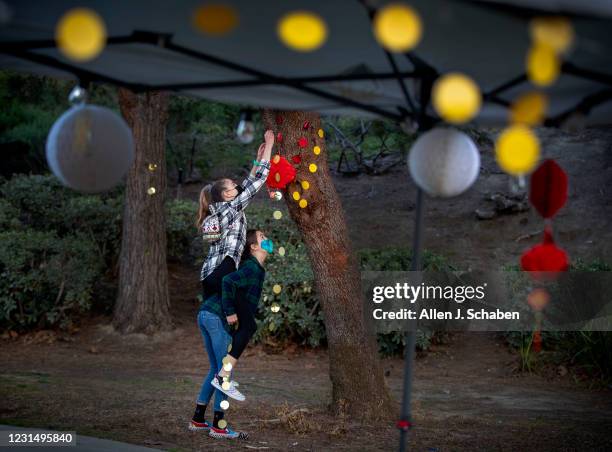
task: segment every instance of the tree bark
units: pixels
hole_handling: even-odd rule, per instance
[[[335,189],[327,163],[325,140],[317,135],[321,125],[319,114],[309,112],[285,112],[265,110],[263,116],[265,127],[282,134],[282,143],[276,143],[273,154],[279,153],[291,162],[294,156],[301,155],[301,162],[293,165],[297,167],[296,181],[288,186],[283,195],[290,214],[296,223],[303,237],[312,266],[317,292],[323,309],[328,346],[332,387],[332,409],[338,413],[346,412],[357,418],[380,419],[392,417],[396,411],[386,385],[378,355],[378,348],[374,335],[367,334],[363,313],[363,303],[359,265],[350,243],[346,222],[339,197]],[[302,209],[292,195],[297,190],[309,204]],[[300,148],[297,143],[302,136],[309,141],[305,148]],[[301,187],[301,181],[309,181],[310,188],[305,190]],[[317,165],[317,172],[311,173],[308,166],[313,163]],[[316,144],[322,150],[318,156],[314,154],[313,149]],[[309,128],[305,130],[307,120]]]
[[[119,91],[119,101],[121,112],[132,130],[135,144],[135,161],[127,176],[125,195],[120,262],[118,296],[114,311],[113,326],[122,333],[137,332],[151,334],[173,328],[169,310],[168,275],[166,257],[166,236],[165,203],[167,182],[165,153],[166,127],[168,116],[168,94],[160,92],[136,94],[122,87]],[[147,192],[152,188],[156,189],[154,195]]]

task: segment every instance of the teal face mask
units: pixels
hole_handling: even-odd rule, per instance
[[[265,250],[266,252],[271,253],[273,252],[273,243],[270,239],[266,239],[261,242],[261,248]]]

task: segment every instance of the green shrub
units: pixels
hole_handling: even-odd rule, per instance
[[[94,246],[88,238],[80,236],[59,238],[53,231],[37,231],[30,229],[0,232],[0,328],[26,329],[31,327],[66,326],[70,323],[72,317],[89,309],[94,291],[94,284],[101,277],[103,264]]]
[[[197,213],[197,203],[189,200],[176,200],[174,199],[167,202],[166,207],[167,252],[168,259],[188,262],[202,258],[203,249],[200,235],[194,224]]]

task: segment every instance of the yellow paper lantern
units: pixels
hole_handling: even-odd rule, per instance
[[[560,62],[558,56],[552,47],[544,44],[537,44],[528,51],[526,64],[528,79],[534,84],[540,86],[549,86],[556,81],[560,72]]]
[[[300,193],[296,191],[294,191],[292,195],[293,199],[297,201],[298,200],[300,199]]]
[[[238,24],[238,16],[235,10],[227,4],[208,4],[197,8],[194,13],[193,18],[193,26],[201,32],[215,36],[222,36],[231,32]]]
[[[512,175],[521,176],[532,170],[538,162],[540,151],[539,141],[535,134],[527,127],[523,125],[513,125],[504,130],[497,139],[495,146],[497,163],[504,171]]]
[[[313,152],[315,155],[319,155],[321,151],[321,148],[318,146],[314,146],[313,151]]]
[[[313,173],[315,173],[317,170],[318,169],[316,164],[313,163],[309,165],[309,171]]]
[[[306,208],[308,204],[306,199],[302,199],[301,201],[300,199],[299,206],[301,208]]]
[[[533,41],[537,44],[542,44],[552,48],[557,53],[563,53],[572,45],[574,38],[574,30],[571,21],[564,17],[536,17],[530,21],[530,33]]]
[[[394,52],[405,52],[414,48],[420,40],[422,33],[422,26],[420,18],[414,9],[406,5],[398,3],[393,3],[382,8],[375,16],[373,26],[374,34],[379,43],[388,50]]]
[[[74,8],[63,15],[56,27],[55,36],[58,48],[65,56],[73,60],[81,62],[88,61],[98,56],[105,46],[107,34],[105,25],[101,17],[93,10],[86,8]]]
[[[476,116],[481,108],[482,98],[478,85],[470,78],[460,73],[449,73],[439,78],[434,84],[432,94],[432,99],[434,107],[440,116],[449,123],[458,124],[467,122]]]
[[[310,187],[310,185],[308,181],[301,181],[301,185],[303,189],[304,190],[308,190]]]
[[[324,137],[324,133],[323,129],[318,129],[318,135],[321,139],[322,138]]]
[[[277,28],[277,32],[282,42],[288,47],[296,51],[307,52],[313,51],[320,47],[325,42],[328,33],[326,24],[321,17],[311,12],[303,11],[296,11],[283,16],[278,23]]]
[[[278,210],[277,210],[273,212],[273,218],[277,220],[280,220],[282,217],[282,212]]]
[[[537,92],[530,92],[519,97],[513,104],[510,111],[510,123],[518,123],[532,126],[540,124],[544,118],[548,104],[548,100],[544,94]]]
[[[278,295],[279,294],[281,293],[282,289],[281,285],[277,284],[276,283],[273,287],[273,293]]]

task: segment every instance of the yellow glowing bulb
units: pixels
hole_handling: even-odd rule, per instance
[[[552,48],[556,53],[563,53],[570,47],[574,39],[574,30],[571,21],[564,17],[538,17],[531,20],[530,25],[530,33],[534,43],[544,44]]]
[[[560,62],[558,56],[552,47],[544,44],[537,44],[529,50],[527,57],[527,75],[529,80],[534,84],[540,86],[548,86],[555,82],[559,75],[560,69]]]
[[[106,40],[106,28],[102,19],[95,11],[85,8],[75,8],[64,14],[57,24],[56,29],[55,36],[58,48],[65,56],[73,60],[82,62],[90,60],[98,56],[105,46]]]
[[[233,366],[232,366],[231,362],[227,362],[223,365],[223,369],[228,372],[230,372],[231,371]]]
[[[238,24],[238,16],[235,10],[230,6],[223,4],[209,4],[199,7],[195,10],[192,23],[196,29],[204,33],[216,36],[220,36],[230,33]]]
[[[293,199],[297,201],[298,200],[300,199],[300,193],[296,191],[294,191],[292,195]]]
[[[398,3],[394,3],[384,7],[376,14],[373,25],[375,37],[382,46],[391,51],[396,52],[404,52],[410,50],[416,46],[420,40],[422,33],[422,26],[420,18],[414,9],[406,5]]]
[[[519,97],[512,105],[510,113],[510,119],[511,123],[521,123],[527,125],[537,125],[541,123],[544,118],[546,111],[548,102],[546,97],[544,94],[537,92],[530,92]]]
[[[282,290],[281,285],[277,284],[276,283],[273,287],[273,290],[274,294],[279,294]]]
[[[448,122],[455,124],[463,123],[469,121],[477,115],[481,107],[482,97],[479,89],[477,85],[471,78],[459,73],[450,73],[443,76],[436,81],[433,88],[432,99],[434,107],[440,116]]]
[[[231,342],[228,347],[228,353],[231,352],[232,346]]]
[[[222,359],[222,363],[225,364],[229,362],[229,358],[230,357],[226,356]]]
[[[277,32],[282,42],[288,47],[294,50],[304,52],[314,51],[318,48],[325,42],[328,33],[326,24],[321,17],[313,13],[305,11],[297,11],[288,14],[281,18],[277,26]]]
[[[231,385],[230,384],[228,381],[224,381],[221,386],[222,386],[222,389],[227,390],[229,390]]]
[[[282,212],[278,210],[277,210],[273,212],[273,218],[277,220],[280,220],[282,217]]]
[[[313,151],[315,155],[319,155],[321,151],[321,148],[318,146],[314,146]]]
[[[315,173],[317,170],[317,165],[313,163],[309,165],[309,171],[313,173]]]
[[[153,195],[157,192],[156,191],[155,187],[151,187],[149,188],[148,188],[147,192],[149,195]]]
[[[280,155],[278,154],[273,157],[273,163],[276,164],[278,163],[280,159]]]
[[[157,164],[151,163],[149,163],[148,168],[151,171],[155,171],[157,168]]]
[[[227,400],[223,400],[222,402],[221,400],[220,406],[223,410],[227,410],[229,407],[229,402]]]
[[[308,181],[303,181],[302,180],[301,185],[304,190],[308,190],[310,187],[310,185]]]
[[[318,129],[318,135],[321,139],[322,138],[324,137],[324,133],[323,129]]]
[[[227,425],[227,421],[224,419],[222,419],[218,421],[218,424],[219,428],[224,429]],[[228,387],[226,390],[229,389]]]
[[[284,247],[280,247],[278,250],[278,252],[281,257],[285,255],[285,249]]]
[[[299,204],[300,208],[304,208],[307,207],[308,204],[306,199],[301,199],[303,200],[300,200]]]
[[[496,159],[500,167],[506,172],[512,175],[519,176],[528,172],[534,168],[538,161],[540,153],[540,149],[539,140],[529,128],[523,125],[513,125],[503,131],[498,138],[495,145],[496,153]]]
[[[276,303],[271,306],[271,311],[275,313],[279,312],[280,310],[280,306]]]

